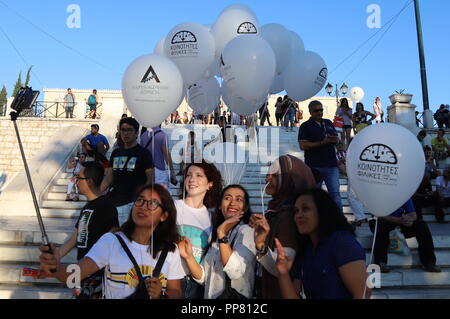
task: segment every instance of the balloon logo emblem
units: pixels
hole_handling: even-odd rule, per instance
[[[160,81],[156,73],[151,65],[150,66],[144,76],[141,81],[141,83],[146,83],[152,80],[154,80],[157,82],[155,83],[160,83]]]
[[[173,37],[171,41],[172,44],[183,43],[193,43],[197,42],[197,38],[196,37],[193,33],[189,31],[184,30],[176,33]]]
[[[327,79],[328,73],[328,72],[327,68],[322,68],[320,72],[319,71],[319,76],[320,76],[325,79]]]
[[[255,25],[253,23],[249,22],[243,22],[238,28],[237,34],[257,34],[257,29]]]
[[[362,161],[379,163],[396,165],[398,162],[397,158],[393,150],[388,146],[381,144],[372,144],[364,149],[360,156],[360,160]]]

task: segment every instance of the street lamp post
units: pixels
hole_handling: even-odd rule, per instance
[[[335,88],[336,104],[338,108],[339,106],[339,98],[341,93],[344,97],[347,93],[348,91],[348,87],[344,82],[338,91],[338,86],[336,83]],[[331,96],[332,93],[334,88],[332,84],[328,83],[326,87],[325,88],[326,92]]]

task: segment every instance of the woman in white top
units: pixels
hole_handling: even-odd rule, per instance
[[[374,111],[374,112],[376,116],[375,121],[376,119],[376,123],[380,123],[383,122],[383,118],[384,114],[382,109],[382,105],[379,97],[377,97],[373,105]]]
[[[340,100],[340,104],[337,110],[335,115],[342,118],[344,123],[343,130],[340,134],[341,136],[341,141],[347,150],[347,148],[350,142],[351,136],[352,124],[352,110],[349,105],[347,98],[343,98]]]
[[[84,153],[78,153],[76,157],[72,159],[68,166],[69,169],[73,169],[72,173],[72,177],[68,183],[66,198],[65,200],[68,201],[78,201],[79,199],[79,195],[78,188],[76,182],[76,177],[79,173],[81,169],[82,165],[82,163],[84,163],[86,159],[86,154]]]
[[[199,283],[205,286],[204,299],[216,299],[223,294],[227,286],[227,281],[235,292],[246,298],[252,298],[255,275],[256,251],[254,240],[254,230],[248,224],[251,214],[249,196],[246,190],[241,185],[230,185],[225,188],[220,196],[221,200],[213,216],[213,224],[212,239],[203,262],[199,264],[194,257],[191,242],[186,238],[179,243],[180,255],[186,262],[194,279]],[[225,299],[223,295],[221,299]]]
[[[193,254],[198,263],[201,263],[204,256],[211,237],[212,225],[211,215],[208,209],[212,209],[216,207],[222,188],[222,178],[220,173],[214,165],[203,161],[200,163],[193,163],[188,165],[185,171],[185,178],[183,192],[183,198],[174,202],[177,209],[177,222],[180,234],[189,239],[193,247]],[[189,267],[183,262],[183,266],[186,275],[182,282],[182,288],[184,299],[196,299],[203,298],[203,287],[191,279]]]
[[[129,218],[122,226],[120,232],[116,234],[108,233],[104,235],[97,241],[84,258],[80,260],[77,264],[81,272],[81,280],[105,267],[105,275],[103,285],[103,297],[109,299],[124,299],[138,292],[141,298],[181,298],[181,287],[180,280],[184,275],[178,248],[176,244],[180,239],[176,225],[176,210],[170,194],[162,185],[147,185],[137,192],[137,196]],[[51,243],[52,254],[47,254],[48,246],[40,246],[41,254],[40,259],[41,269],[49,274],[65,284],[73,270],[66,271],[68,265],[61,265],[59,250]],[[153,278],[153,271],[157,264],[159,257],[164,250],[169,251],[157,278]],[[119,237],[128,248],[145,281],[138,279],[139,273],[120,242]],[[51,269],[56,269],[56,273],[51,273]]]

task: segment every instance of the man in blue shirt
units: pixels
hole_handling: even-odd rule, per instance
[[[340,195],[339,172],[335,146],[338,142],[337,132],[335,130],[331,121],[323,118],[323,106],[321,102],[317,101],[312,101],[309,105],[309,111],[312,117],[300,126],[298,137],[299,146],[305,153],[305,164],[321,173],[321,177],[318,183],[317,187],[321,188],[324,181],[328,191],[342,212],[342,204]]]
[[[106,137],[99,133],[99,126],[96,124],[91,124],[91,134],[88,135],[81,140],[81,143],[84,154],[85,153],[92,157],[96,157],[96,155],[100,154],[100,159],[103,160],[106,153],[109,149],[109,143]]]
[[[436,257],[434,253],[434,246],[432,236],[427,224],[422,220],[418,218],[411,198],[406,203],[389,216],[383,217],[379,217],[374,250],[374,263],[380,265],[381,272],[386,273],[390,271],[387,265],[388,250],[390,242],[389,233],[397,227],[399,227],[406,238],[417,237],[419,257],[426,271],[431,272],[441,272],[441,270],[436,264]],[[375,226],[375,220],[371,220],[369,224],[372,232],[374,232]]]

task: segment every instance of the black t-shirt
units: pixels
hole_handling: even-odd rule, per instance
[[[311,142],[320,142],[327,136],[337,136],[337,132],[335,130],[331,121],[323,118],[321,124],[318,123],[311,119],[300,125],[298,137],[298,141],[304,140]],[[338,166],[335,147],[333,144],[326,144],[319,147],[304,151],[305,155],[305,164],[311,167],[318,168],[329,168]]]
[[[113,171],[113,181],[112,190],[107,194],[116,207],[130,203],[133,199],[133,197],[137,188],[145,184],[147,179],[145,171],[150,168],[154,167],[151,155],[149,151],[138,144],[134,147],[130,149],[119,148],[113,151],[110,158],[110,167]]]
[[[77,242],[77,246],[78,250],[77,257],[78,260],[82,259],[101,236],[108,232],[114,227],[119,227],[118,216],[117,209],[106,196],[101,196],[96,199],[87,203],[82,209],[78,220],[75,227],[78,231]]]

